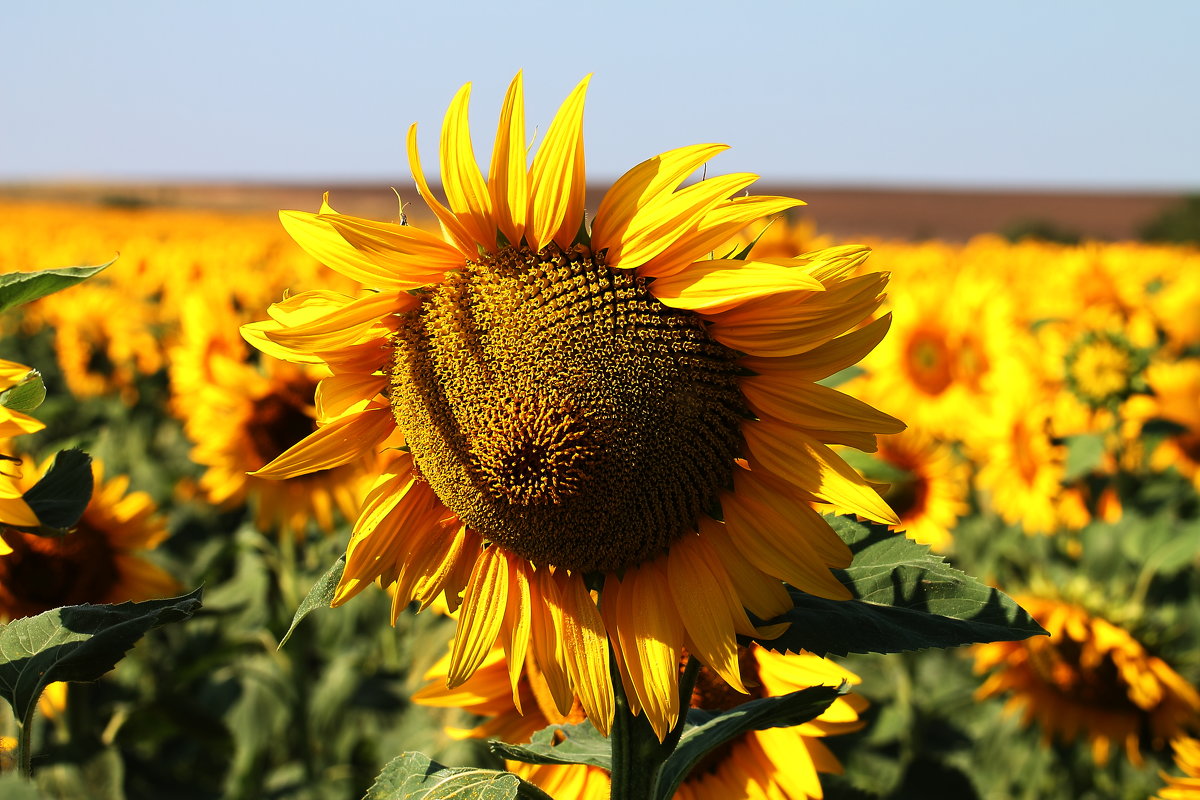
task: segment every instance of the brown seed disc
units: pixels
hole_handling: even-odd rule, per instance
[[[662,306],[633,273],[608,269],[600,258],[581,251],[565,253],[552,246],[537,254],[515,246],[478,258],[431,290],[419,308],[401,315],[395,336],[388,391],[394,415],[419,469],[443,503],[476,531],[531,561],[586,572],[621,570],[659,556],[727,486],[742,443],[740,423],[749,413],[738,387],[737,353],[714,341],[697,315]]]

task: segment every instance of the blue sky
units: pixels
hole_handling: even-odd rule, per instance
[[[472,113],[476,152],[486,159],[503,90],[517,69],[525,69],[528,122],[544,130],[561,99],[584,74],[593,71],[585,125],[589,175],[609,179],[648,156],[682,144],[714,140],[734,147],[713,163],[720,170],[756,171],[766,183],[1200,190],[1200,2],[914,2],[708,2],[535,2],[531,0],[318,3],[244,0],[105,2],[55,1],[8,4],[0,37],[6,55],[0,76],[0,180],[163,179],[407,182],[404,138],[409,122],[419,122],[427,169],[435,172],[436,134],[449,100],[461,83],[474,82]]]

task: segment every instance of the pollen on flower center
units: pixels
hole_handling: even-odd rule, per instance
[[[481,535],[532,561],[585,572],[621,570],[659,555],[710,506],[728,481],[741,448],[740,422],[749,413],[738,387],[737,353],[712,340],[698,316],[662,306],[633,273],[608,269],[601,256],[549,247],[539,253],[513,246],[469,262],[431,290],[417,309],[401,315],[394,338],[388,390],[395,418],[421,472],[444,504]]]

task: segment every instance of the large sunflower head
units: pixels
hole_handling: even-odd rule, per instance
[[[824,501],[883,522],[898,521],[880,497],[828,447],[833,443],[874,450],[875,434],[899,431],[900,421],[815,382],[861,359],[886,333],[888,317],[859,328],[881,303],[886,275],[859,272],[867,249],[843,246],[787,258],[760,258],[724,245],[750,222],[800,204],[788,197],[738,196],[757,176],[740,173],[684,182],[725,146],[710,143],[685,147],[645,160],[615,182],[590,219],[584,213],[583,103],[587,78],[565,100],[529,165],[520,74],[508,88],[487,178],[476,164],[467,123],[468,85],[452,101],[441,135],[441,180],[446,203],[433,196],[418,158],[415,125],[408,134],[409,157],[418,191],[441,223],[437,232],[339,215],[325,201],[319,213],[282,212],[283,223],[302,248],[371,291],[357,296],[325,291],[301,293],[271,307],[271,320],[243,327],[245,337],[271,355],[331,370],[316,390],[317,431],[255,473],[262,478],[286,478],[359,460],[381,449],[394,454],[362,505],[334,603],[341,604],[374,580],[393,589],[395,614],[414,600],[425,606],[443,591],[450,606],[463,605],[448,682],[461,685],[499,640],[517,665],[531,652],[562,706],[577,692],[590,718],[605,731],[614,707],[607,660],[610,642],[634,709],[644,711],[661,737],[679,717],[678,667],[684,647],[740,691],[735,636],[755,633],[745,609],[767,620],[791,606],[781,580],[824,598],[850,596],[828,569],[849,564],[850,552],[811,506]]]

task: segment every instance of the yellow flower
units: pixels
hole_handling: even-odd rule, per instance
[[[1155,800],[1200,800],[1200,740],[1185,735],[1174,741],[1173,746],[1176,764],[1186,775],[1182,777],[1171,776],[1162,772],[1162,778],[1167,782],[1166,786],[1157,793]]]
[[[521,75],[507,91],[487,180],[476,165],[467,124],[468,84],[452,101],[441,135],[441,175],[448,206],[433,197],[419,163],[415,126],[409,132],[409,158],[419,192],[442,224],[439,233],[336,214],[326,201],[318,213],[282,212],[284,226],[307,252],[374,291],[354,296],[324,290],[301,293],[271,307],[271,320],[243,327],[244,336],[270,355],[331,370],[316,390],[317,431],[254,474],[279,480],[353,462],[386,448],[395,455],[372,486],[355,525],[335,606],[375,581],[394,590],[393,618],[413,600],[425,607],[443,591],[451,608],[463,604],[447,681],[453,688],[469,679],[498,640],[517,666],[531,652],[561,708],[570,708],[574,692],[597,727],[606,732],[613,712],[609,643],[635,708],[663,738],[679,717],[678,664],[684,646],[740,691],[735,635],[754,633],[744,608],[767,620],[791,606],[781,580],[824,598],[850,597],[829,570],[850,563],[849,550],[810,505],[823,500],[884,523],[898,521],[880,497],[828,447],[832,443],[874,450],[875,434],[900,431],[900,421],[814,382],[856,362],[884,336],[888,318],[848,334],[879,306],[886,275],[853,273],[868,253],[861,247],[834,248],[791,258],[738,260],[710,257],[749,222],[800,204],[791,198],[739,195],[757,176],[742,173],[708,178],[680,189],[686,178],[726,147],[706,143],[650,157],[616,181],[585,225],[582,119],[586,79],[567,97],[528,168]]]
[[[21,460],[0,454],[0,525],[10,525],[26,527],[35,527],[39,525],[39,520],[23,498]],[[0,439],[7,439],[17,435],[37,432],[45,427],[43,423],[19,411],[0,405]],[[0,360],[0,392],[8,391],[26,381],[33,372],[29,367],[10,361]],[[0,538],[0,556],[10,552],[8,545]]]
[[[314,472],[296,481],[280,482],[249,475],[316,430],[313,394],[320,378],[329,374],[327,370],[270,360],[261,368],[246,361],[248,350],[243,339],[229,339],[228,332],[237,330],[230,310],[217,298],[208,298],[206,305],[185,306],[181,340],[171,351],[172,408],[183,420],[188,437],[195,443],[190,458],[207,469],[198,484],[209,503],[229,508],[252,499],[256,507],[256,525],[262,530],[280,529],[301,537],[312,520],[327,532],[333,529],[335,508],[347,519],[353,519],[361,502],[366,477],[365,464],[349,464]]]
[[[908,476],[890,483],[883,496],[899,517],[900,524],[891,528],[905,531],[910,538],[940,551],[947,549],[952,541],[952,531],[958,519],[968,513],[969,472],[967,467],[954,453],[950,445],[939,442],[924,432],[911,428],[899,434],[881,438],[877,458],[904,471]]]
[[[1200,710],[1200,693],[1160,658],[1150,655],[1127,631],[1074,605],[1037,597],[1019,598],[1019,602],[1051,635],[1018,642],[996,642],[976,647],[976,671],[996,670],[976,692],[980,699],[1012,692],[1008,708],[1024,707],[1025,725],[1037,718],[1047,741],[1058,738],[1068,743],[1086,735],[1096,764],[1107,763],[1112,746],[1123,747],[1132,764],[1142,765],[1140,739],[1145,734],[1157,750],[1195,724]]]
[[[1150,456],[1150,465],[1159,471],[1173,467],[1200,491],[1200,359],[1190,358],[1176,361],[1154,363],[1146,370],[1146,379],[1154,395],[1132,397],[1126,405],[1126,415],[1140,422],[1159,417],[1178,425],[1183,429],[1161,442]]]
[[[95,491],[74,531],[62,537],[45,537],[4,528],[0,535],[11,551],[0,557],[0,618],[11,619],[35,615],[56,607],[86,603],[113,603],[169,596],[178,588],[176,581],[161,568],[142,557],[138,551],[153,549],[168,535],[150,497],[145,492],[128,492],[129,478],[121,476],[105,482],[103,464],[94,461]]]
[[[802,800],[823,797],[818,773],[840,774],[843,768],[821,740],[825,737],[853,732],[863,727],[858,717],[868,703],[856,694],[840,697],[818,717],[803,725],[750,732],[713,751],[693,770],[674,796],[691,800],[730,800],[755,797],[780,797]],[[585,717],[578,703],[566,714],[558,713],[545,680],[528,657],[514,696],[509,687],[509,667],[500,648],[493,649],[473,676],[454,690],[444,687],[450,660],[447,655],[424,675],[429,683],[412,696],[416,703],[438,707],[460,708],[487,719],[472,730],[449,730],[451,736],[496,739],[516,743],[528,742],[533,733],[550,724],[577,723]],[[725,711],[757,697],[778,696],[816,685],[837,686],[844,680],[857,685],[859,678],[844,668],[810,653],[784,655],[756,646],[738,649],[739,670],[750,697],[735,692],[721,677],[707,667],[701,668],[689,706],[712,711]],[[606,771],[583,765],[560,766],[534,765],[510,761],[507,768],[540,787],[553,797],[575,800],[608,799],[610,788]]]

